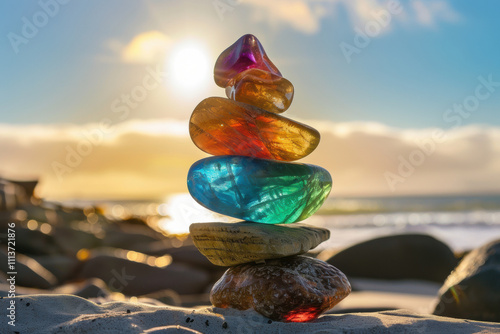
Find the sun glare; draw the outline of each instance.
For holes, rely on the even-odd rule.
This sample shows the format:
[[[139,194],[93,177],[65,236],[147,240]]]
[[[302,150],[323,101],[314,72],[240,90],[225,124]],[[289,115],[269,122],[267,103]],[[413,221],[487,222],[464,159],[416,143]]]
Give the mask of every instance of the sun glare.
[[[171,83],[182,91],[191,93],[196,90],[202,88],[203,85],[207,83],[210,76],[210,69],[208,55],[206,51],[200,44],[192,41],[182,42],[174,46],[168,60],[171,77]]]

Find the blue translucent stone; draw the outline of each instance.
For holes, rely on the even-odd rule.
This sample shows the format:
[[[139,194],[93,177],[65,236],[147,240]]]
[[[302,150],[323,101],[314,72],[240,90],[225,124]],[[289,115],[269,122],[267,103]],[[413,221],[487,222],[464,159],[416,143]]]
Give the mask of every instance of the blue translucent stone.
[[[328,171],[318,166],[298,163],[284,162],[240,156],[229,155],[227,156],[216,156],[200,160],[192,165],[188,174],[188,189],[193,198],[203,206],[218,213],[248,221],[271,224],[284,224],[297,222],[306,219],[318,210],[330,192],[332,185],[332,180]]]

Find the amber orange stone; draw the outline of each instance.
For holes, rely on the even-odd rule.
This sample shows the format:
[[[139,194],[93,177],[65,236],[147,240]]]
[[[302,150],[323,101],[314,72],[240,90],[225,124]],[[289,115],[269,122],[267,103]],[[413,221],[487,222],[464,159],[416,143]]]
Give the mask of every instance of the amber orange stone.
[[[230,46],[220,54],[216,62],[214,70],[214,78],[217,85],[223,88],[225,88],[230,79],[237,75],[239,73],[251,68],[257,68],[281,76],[280,70],[275,66],[268,57],[262,45],[254,35],[248,34],[238,39],[235,43]]]
[[[345,275],[335,267],[320,260],[304,256],[294,256],[280,259],[268,260],[262,264],[243,264],[229,268],[213,287],[210,296],[211,303],[216,307],[225,308],[233,308],[241,310],[252,309],[273,320],[289,322],[306,322],[314,319],[337,304],[351,292],[351,286]]]
[[[306,125],[250,105],[219,97],[211,97],[200,102],[193,112],[190,120],[189,129],[191,137],[196,146],[207,153],[214,155],[240,155],[268,159],[291,161],[300,159],[311,153],[319,145],[320,135],[318,131]]]
[[[250,69],[240,73],[230,80],[226,89],[226,94],[228,98],[241,102],[247,103],[271,112],[277,113],[281,113],[288,109],[292,101],[294,92],[294,88],[290,81],[278,75],[258,69]]]

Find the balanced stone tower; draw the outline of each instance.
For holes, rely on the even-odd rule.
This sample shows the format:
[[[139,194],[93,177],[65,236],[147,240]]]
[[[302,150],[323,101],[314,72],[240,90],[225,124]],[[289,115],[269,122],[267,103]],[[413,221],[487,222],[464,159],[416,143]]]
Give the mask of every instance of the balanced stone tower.
[[[197,147],[214,156],[197,161],[190,168],[187,181],[190,194],[201,205],[215,212],[243,220],[236,223],[195,223],[190,226],[191,236],[198,250],[217,266],[231,266],[213,287],[210,296],[213,305],[220,308],[252,309],[273,320],[293,322],[311,321],[334,306],[350,293],[351,287],[345,275],[335,267],[325,262],[302,255],[330,237],[329,230],[298,223],[316,212],[330,192],[333,182],[328,171],[318,166],[289,162],[305,157],[319,145],[320,135],[315,129],[279,115],[289,107],[293,99],[294,89],[267,56],[260,42],[252,35],[244,35],[218,56],[214,71],[216,84],[225,89],[228,98],[210,97],[198,104],[191,116],[189,127],[191,138]]]

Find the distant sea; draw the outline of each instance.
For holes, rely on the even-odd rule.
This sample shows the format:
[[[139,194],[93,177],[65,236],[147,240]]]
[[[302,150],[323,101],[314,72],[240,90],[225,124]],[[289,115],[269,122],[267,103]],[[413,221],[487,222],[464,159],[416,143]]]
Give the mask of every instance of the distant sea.
[[[359,198],[329,198],[325,203],[319,213],[309,219],[309,223],[331,229],[331,238],[319,247],[326,248],[332,247],[339,248],[378,236],[405,233],[422,233],[429,234],[445,242],[455,251],[462,251],[476,248],[490,241],[500,238],[500,195],[485,195],[481,196],[427,196]]]
[[[317,214],[302,222],[327,228],[331,231],[331,238],[319,246],[317,250],[329,248],[341,248],[379,236],[406,233],[422,233],[429,234],[445,242],[455,251],[462,251],[476,248],[491,240],[500,239],[500,195],[484,195],[480,196],[411,196],[389,197],[329,197]],[[156,219],[150,219],[151,225],[168,233],[187,233],[190,224],[194,222],[227,221],[237,220],[213,213],[201,207],[187,194],[180,194],[169,198],[166,202],[148,201],[78,201],[64,202],[63,204],[80,206],[96,204],[104,208],[108,215],[123,216],[130,214],[143,216],[156,217]]]

